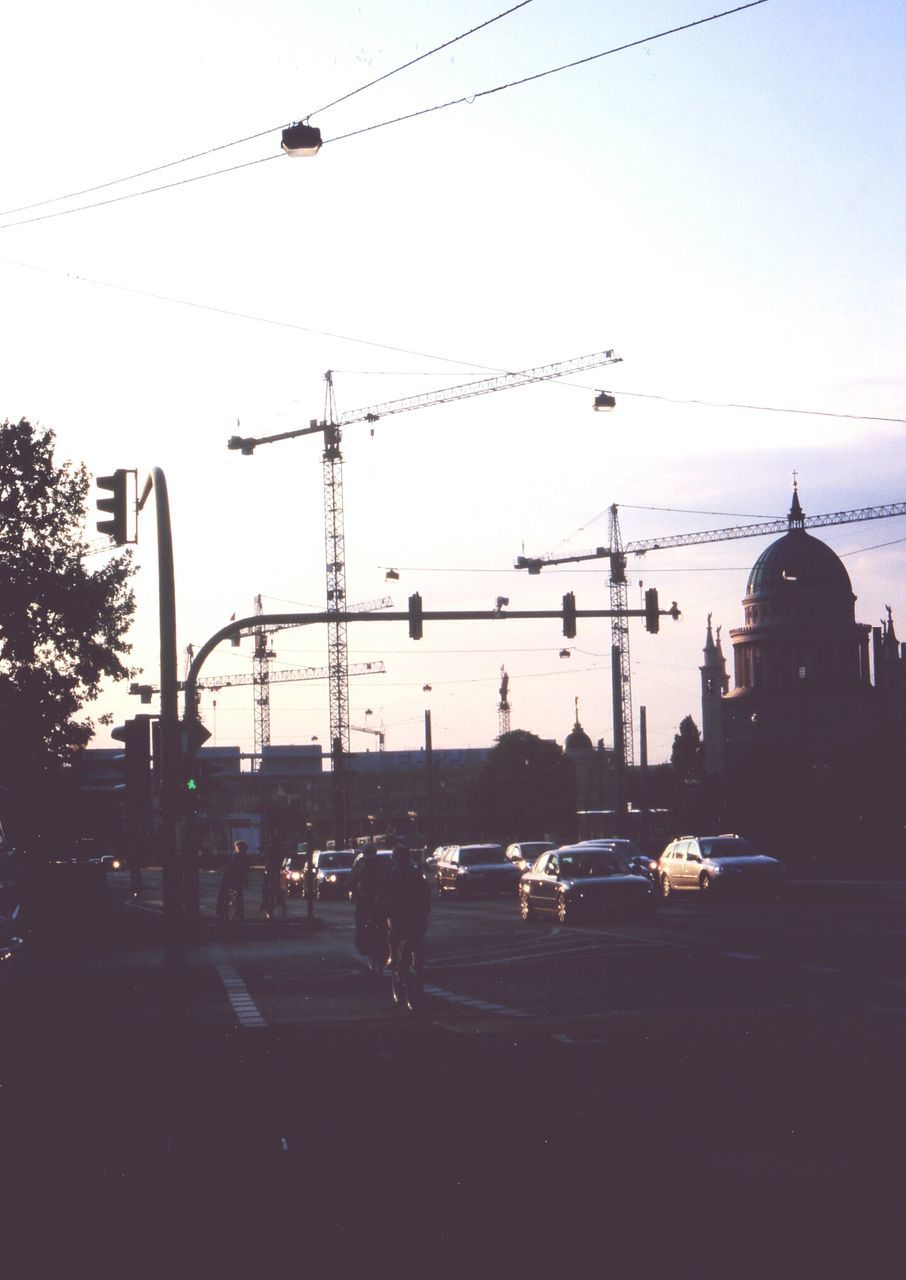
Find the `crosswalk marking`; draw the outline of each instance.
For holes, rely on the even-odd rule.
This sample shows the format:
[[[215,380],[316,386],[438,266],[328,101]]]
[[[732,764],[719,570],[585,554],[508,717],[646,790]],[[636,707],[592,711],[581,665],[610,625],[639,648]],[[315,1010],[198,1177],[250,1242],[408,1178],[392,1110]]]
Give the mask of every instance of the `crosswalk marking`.
[[[512,1009],[506,1006],[451,992],[444,989],[425,984],[423,988],[425,993],[452,1003],[458,1004],[485,1012],[493,1013],[508,1017],[522,1018],[531,1016],[524,1011]]]
[[[267,1025],[265,1020],[255,1003],[239,973],[229,961],[223,948],[219,947],[211,947],[215,970],[220,978],[234,1014],[241,1029],[247,1029],[263,1027]]]

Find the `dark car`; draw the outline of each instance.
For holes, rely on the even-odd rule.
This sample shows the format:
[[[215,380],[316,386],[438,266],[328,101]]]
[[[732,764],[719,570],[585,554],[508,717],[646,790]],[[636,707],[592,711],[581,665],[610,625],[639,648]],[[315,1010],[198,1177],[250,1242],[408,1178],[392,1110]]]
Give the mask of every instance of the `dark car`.
[[[777,897],[781,894],[784,881],[784,868],[778,859],[760,852],[748,841],[736,834],[723,834],[714,836],[683,836],[671,842],[658,859],[658,882],[662,897],[666,899],[675,891],[696,891],[702,893],[751,893],[758,896]]]
[[[305,878],[308,853],[296,853],[285,858],[281,866],[280,875],[281,886],[284,893],[289,896],[305,896]]]
[[[657,901],[655,887],[649,878],[632,867],[622,853],[603,847],[577,845],[563,847],[542,856],[531,870],[522,876],[519,887],[520,912],[524,921],[531,921],[541,912],[554,913],[563,925],[581,916],[627,917],[649,919],[653,917]]]
[[[347,898],[350,873],[358,851],[352,848],[342,850],[317,850],[312,854],[313,862],[314,889],[316,897],[320,899],[339,898]]]
[[[476,895],[513,894],[517,891],[520,871],[505,854],[502,846],[498,844],[451,845],[439,859],[435,868],[436,880],[439,894],[450,892],[460,895]]]
[[[626,859],[631,867],[644,875],[656,885],[658,884],[657,871],[657,859],[644,854],[634,841],[628,838],[606,837],[578,842],[583,846],[590,846],[607,848],[622,854]]]

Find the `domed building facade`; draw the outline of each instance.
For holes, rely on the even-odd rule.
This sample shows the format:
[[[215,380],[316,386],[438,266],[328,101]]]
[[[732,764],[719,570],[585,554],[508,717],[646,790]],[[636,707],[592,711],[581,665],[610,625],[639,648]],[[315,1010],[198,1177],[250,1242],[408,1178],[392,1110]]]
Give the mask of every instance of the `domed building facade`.
[[[872,628],[855,620],[855,596],[846,566],[829,546],[806,531],[798,491],[794,490],[786,533],[761,552],[749,575],[743,600],[744,624],[731,630],[733,681],[731,690],[718,627],[716,642],[709,619],[701,673],[703,738],[708,773],[720,774],[758,753],[771,753],[817,768],[858,756],[877,737],[881,699],[871,677]],[[883,650],[889,670],[888,689],[903,684],[904,661],[895,642],[892,662],[890,639],[879,634],[874,638],[875,666]]]

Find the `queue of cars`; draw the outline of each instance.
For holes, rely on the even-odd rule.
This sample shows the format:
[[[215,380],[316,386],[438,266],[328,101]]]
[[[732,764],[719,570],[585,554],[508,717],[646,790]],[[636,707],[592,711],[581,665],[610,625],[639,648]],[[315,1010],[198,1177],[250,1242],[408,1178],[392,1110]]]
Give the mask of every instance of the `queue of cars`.
[[[439,896],[508,895],[515,888],[522,918],[527,921],[548,913],[564,924],[580,915],[652,917],[658,903],[669,899],[674,892],[691,891],[716,896],[742,895],[776,900],[782,894],[785,870],[778,859],[762,852],[738,834],[726,833],[713,836],[684,836],[670,842],[658,859],[647,856],[630,838],[602,838],[559,847],[551,841],[514,842],[506,847],[490,844],[440,846],[425,862],[424,871],[434,880]]]
[[[492,896],[516,898],[523,920],[529,921],[549,913],[564,924],[580,916],[651,918],[657,906],[677,892],[692,891],[711,897],[746,893],[754,897],[777,899],[783,890],[784,868],[778,859],[761,852],[738,834],[683,836],[671,841],[659,858],[647,857],[630,838],[601,838],[558,847],[553,841],[521,841],[505,846],[494,843],[441,845],[425,858],[421,868],[440,896],[471,897]],[[349,880],[357,849],[316,850],[310,855],[314,894],[319,899],[347,899]],[[284,859],[280,880],[286,894],[306,896],[308,854],[298,853]]]
[[[312,868],[313,896],[319,899],[345,899],[348,895],[349,877],[358,849],[341,849],[315,850],[311,855]],[[307,867],[309,855],[305,853],[297,853],[284,859],[280,873],[281,887],[288,896],[307,896]]]

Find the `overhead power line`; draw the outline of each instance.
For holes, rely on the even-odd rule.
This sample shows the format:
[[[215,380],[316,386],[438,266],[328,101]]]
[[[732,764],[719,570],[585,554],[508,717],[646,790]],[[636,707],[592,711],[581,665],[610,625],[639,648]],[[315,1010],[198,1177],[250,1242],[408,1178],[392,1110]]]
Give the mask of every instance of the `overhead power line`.
[[[290,122],[284,122],[269,128],[147,169],[62,195],[35,202],[0,212],[3,217],[90,194],[122,183],[139,179],[216,153],[282,131]],[[352,90],[322,107],[305,115],[303,119],[308,120],[409,68],[533,2],[533,0],[521,0],[516,5],[471,29],[452,38],[399,66]],[[232,168],[217,172],[233,172]],[[209,174],[200,177],[213,176]]]
[[[698,399],[684,399],[655,394],[626,391],[621,389],[619,394],[626,397],[658,400],[674,404],[686,404],[694,406],[748,410],[764,412],[791,414],[894,423],[903,423],[906,419],[899,417],[891,417],[816,410],[735,402],[716,402]]]
[[[394,345],[318,329],[293,322],[163,294],[12,259],[2,258],[0,263],[50,275],[61,275],[70,280],[157,301],[328,338],[332,340],[362,345],[377,349],[456,365],[460,368],[479,370],[495,373],[507,373],[502,367],[414,350]],[[839,418],[851,420],[906,424],[906,418],[771,406],[683,399],[620,390],[619,395],[657,399],[667,403],[692,404],[704,407],[731,408],[742,410]],[[578,384],[557,380],[563,385],[586,389]],[[594,523],[597,516],[586,524]]]
[[[674,35],[766,3],[769,0],[750,0],[746,4],[629,42],[565,64],[487,89],[410,113],[373,125],[344,134],[330,140],[336,142],[458,105],[471,104],[481,98],[510,89],[522,86],[553,75],[585,65],[594,61]]]
[[[357,129],[324,141],[323,145],[341,141],[455,106],[474,103],[478,99],[531,83],[643,45],[695,28],[767,3],[769,0],[749,0],[748,3],[647,36],[528,76],[425,108]],[[250,165],[285,157],[281,151],[252,161],[197,175],[193,177],[101,201],[1,224],[0,231],[23,225],[86,211],[113,203],[156,193],[197,181],[233,172]],[[218,150],[263,136],[259,133],[233,143],[227,143],[183,160],[170,162],[155,169],[145,171],[143,176],[191,159],[195,159]],[[59,197],[14,209],[0,215],[4,216],[27,209],[40,207],[49,203],[56,203],[69,197]],[[122,178],[101,186],[107,186],[131,179]],[[309,119],[311,115],[326,111],[326,107],[301,118]],[[86,189],[82,194],[86,194],[91,190],[98,190],[102,187]],[[460,39],[472,32],[466,32]]]

